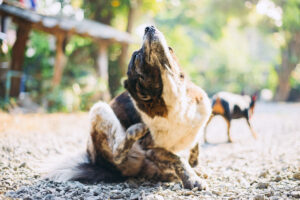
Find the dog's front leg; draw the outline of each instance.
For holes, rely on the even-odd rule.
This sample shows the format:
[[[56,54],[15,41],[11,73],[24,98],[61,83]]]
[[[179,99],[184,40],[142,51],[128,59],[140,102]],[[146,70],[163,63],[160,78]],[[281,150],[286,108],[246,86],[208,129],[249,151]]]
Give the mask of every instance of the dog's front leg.
[[[199,178],[193,169],[186,160],[162,148],[154,148],[147,151],[147,158],[153,162],[158,166],[162,165],[165,166],[169,164],[171,168],[174,168],[177,175],[181,180],[184,187],[185,188],[190,189],[197,188],[200,190],[205,190],[207,187],[205,183]]]
[[[146,134],[148,130],[147,126],[143,123],[138,123],[131,126],[126,130],[126,134],[125,139],[121,141],[115,149],[114,148],[113,157],[114,163],[116,163],[118,165],[122,164],[127,159],[128,155],[129,152],[135,142]]]

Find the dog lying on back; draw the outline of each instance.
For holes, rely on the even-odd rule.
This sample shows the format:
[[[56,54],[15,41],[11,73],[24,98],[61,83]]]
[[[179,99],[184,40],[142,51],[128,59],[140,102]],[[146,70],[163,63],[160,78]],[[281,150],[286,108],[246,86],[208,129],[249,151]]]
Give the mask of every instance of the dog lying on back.
[[[125,177],[143,177],[165,181],[171,181],[177,179],[181,180],[185,188],[193,188],[204,189],[205,186],[197,175],[192,167],[197,164],[199,134],[200,129],[204,127],[211,113],[211,108],[209,99],[204,91],[189,81],[182,71],[172,49],[168,47],[163,34],[154,27],[146,27],[141,49],[133,53],[127,72],[128,77],[124,84],[127,91],[114,98],[109,105],[103,102],[96,103],[90,111],[91,129],[85,162],[79,163],[68,169],[63,167],[53,172],[50,176],[59,180],[77,180],[86,182],[105,181],[117,181]]]
[[[230,135],[230,128],[231,120],[234,119],[245,118],[252,134],[256,140],[257,136],[251,125],[249,121],[253,114],[254,109],[257,96],[256,95],[256,94],[251,96],[251,97],[247,95],[240,95],[227,92],[219,92],[213,96],[212,105],[212,114],[207,123],[206,128],[207,126],[214,116],[219,115],[223,117],[226,121],[227,122],[227,126],[228,142],[232,142],[232,139]],[[204,140],[207,144],[206,132],[207,132],[205,127],[204,136]]]

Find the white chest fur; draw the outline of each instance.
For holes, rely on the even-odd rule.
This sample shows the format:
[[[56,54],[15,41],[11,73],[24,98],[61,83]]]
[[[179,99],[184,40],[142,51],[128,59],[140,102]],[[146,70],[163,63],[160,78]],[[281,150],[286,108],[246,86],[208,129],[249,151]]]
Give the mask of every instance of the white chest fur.
[[[155,146],[164,148],[174,153],[190,149],[199,141],[200,130],[208,119],[210,112],[210,105],[209,100],[206,95],[202,102],[198,103],[192,99],[189,98],[185,95],[181,96],[180,98],[175,98],[171,104],[167,103],[168,113],[167,117],[156,116],[152,118],[142,111],[141,113],[143,120],[149,127],[154,140]]]

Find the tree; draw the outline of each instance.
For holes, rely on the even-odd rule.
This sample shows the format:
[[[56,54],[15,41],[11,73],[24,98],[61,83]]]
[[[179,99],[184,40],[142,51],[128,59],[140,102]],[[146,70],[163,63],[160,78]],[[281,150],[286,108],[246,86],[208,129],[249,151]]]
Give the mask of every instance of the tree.
[[[141,7],[142,1],[143,0],[131,0],[129,3],[128,17],[127,22],[127,26],[126,31],[131,34],[133,30],[134,25],[134,21],[137,15],[137,12],[140,7]],[[124,44],[122,47],[120,56],[119,57],[119,64],[121,68],[121,71],[122,75],[125,75],[127,70],[126,60],[128,56],[128,52],[129,46],[128,44]]]
[[[279,1],[283,11],[282,20],[282,25],[281,30],[285,38],[285,44],[281,48],[281,67],[277,70],[278,76],[278,81],[279,81],[276,95],[275,96],[275,100],[280,101],[288,100],[287,99],[291,89],[290,80],[291,74],[296,67],[300,60],[300,0],[293,0],[285,1],[281,0],[283,1]]]

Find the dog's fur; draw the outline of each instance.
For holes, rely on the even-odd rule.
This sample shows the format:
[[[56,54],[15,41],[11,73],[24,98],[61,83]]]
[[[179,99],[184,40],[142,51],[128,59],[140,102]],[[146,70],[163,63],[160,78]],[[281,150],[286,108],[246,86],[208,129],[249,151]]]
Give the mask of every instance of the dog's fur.
[[[90,111],[91,126],[90,137],[87,153],[89,161],[74,167],[74,176],[67,179],[86,181],[115,181],[122,177],[137,176],[168,181],[180,178],[185,188],[191,188],[197,187],[202,190],[204,186],[192,167],[197,164],[198,145],[200,130],[206,123],[211,113],[210,102],[205,92],[188,80],[182,71],[172,49],[168,47],[164,37],[154,26],[145,28],[144,42],[141,49],[133,53],[127,72],[128,79],[124,83],[127,91],[116,97],[109,105],[103,102],[96,103]],[[60,177],[57,173],[54,177]],[[91,166],[95,166],[94,171]]]
[[[227,128],[228,142],[232,142],[232,139],[230,134],[230,130],[231,120],[233,119],[237,119],[242,118],[246,119],[248,125],[252,134],[255,139],[257,138],[257,134],[256,133],[253,129],[249,121],[253,114],[256,100],[257,98],[257,94],[252,95],[251,97],[247,95],[240,95],[222,91],[218,93],[213,96],[212,105],[212,115],[211,115],[207,124],[208,125],[214,116],[218,115],[222,116],[225,120],[227,124]],[[207,144],[207,138],[206,136],[207,132],[206,130],[207,126],[206,126],[204,133],[204,140]]]

